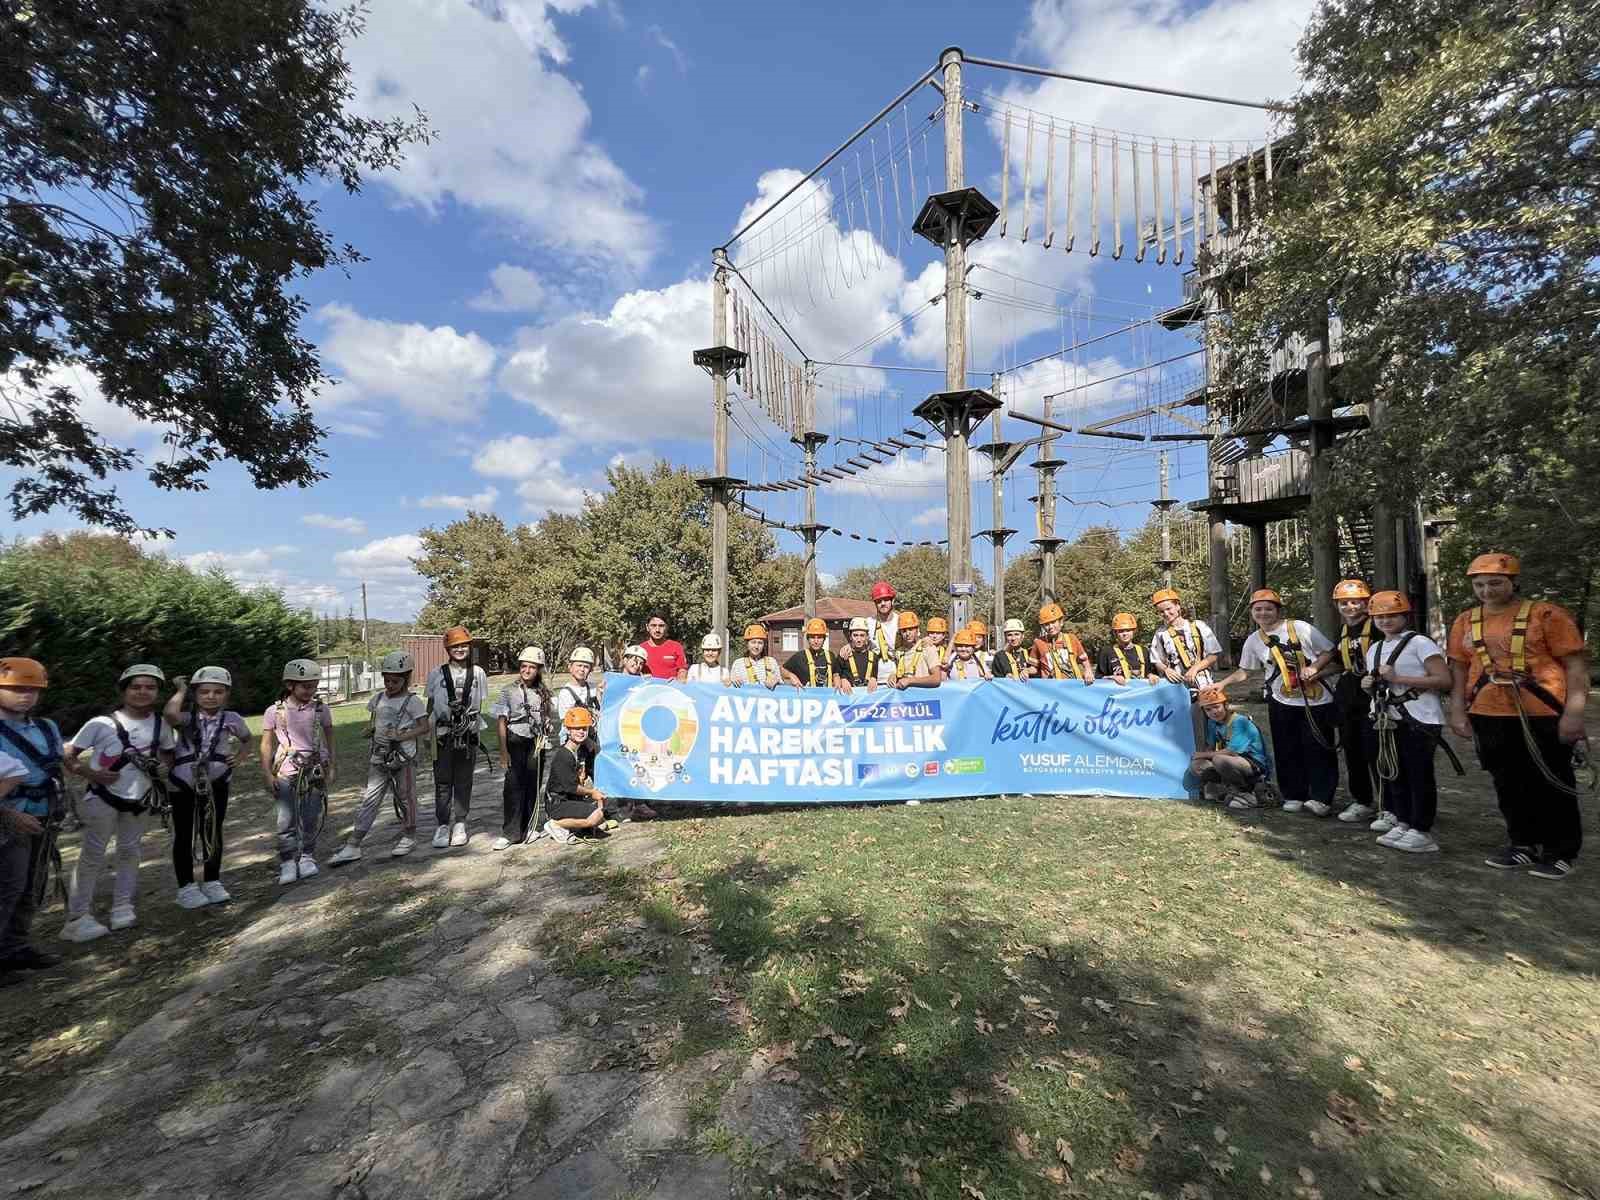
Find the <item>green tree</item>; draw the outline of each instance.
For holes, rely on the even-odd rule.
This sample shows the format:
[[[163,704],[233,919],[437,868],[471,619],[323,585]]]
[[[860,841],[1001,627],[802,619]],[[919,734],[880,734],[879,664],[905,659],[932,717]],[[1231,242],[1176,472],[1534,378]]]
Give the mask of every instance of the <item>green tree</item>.
[[[1478,547],[1521,552],[1531,584],[1579,605],[1593,590],[1593,548],[1600,543],[1600,509],[1576,499],[1600,470],[1600,423],[1593,418],[1600,382],[1600,171],[1594,131],[1600,124],[1600,22],[1584,0],[1432,0],[1405,6],[1378,0],[1322,0],[1297,51],[1306,84],[1293,103],[1292,168],[1250,226],[1232,263],[1231,321],[1223,332],[1228,376],[1248,389],[1261,377],[1263,355],[1291,335],[1313,330],[1330,311],[1342,324],[1336,401],[1370,406],[1375,428],[1346,442],[1319,503],[1323,511],[1351,511],[1383,498],[1404,513],[1417,501],[1432,512],[1451,507]]]
[[[864,599],[870,598],[871,585],[880,579],[889,581],[897,591],[897,609],[916,612],[924,623],[933,615],[947,616],[949,612],[949,558],[944,548],[913,546],[894,551],[876,565],[856,567],[847,571],[833,592],[838,595]],[[981,573],[974,569],[973,576],[977,591],[970,606],[971,613],[988,622],[993,606],[993,592]]]
[[[79,368],[117,409],[165,428],[163,453],[144,470],[158,488],[199,491],[213,462],[237,460],[259,488],[310,484],[321,478],[319,438],[309,401],[328,380],[299,326],[307,308],[298,281],[319,268],[347,268],[362,257],[321,228],[314,188],[324,179],[358,192],[364,174],[394,168],[408,143],[428,135],[425,119],[377,121],[350,112],[353,87],[343,44],[361,33],[361,8],[332,9],[310,0],[210,0],[202,4],[113,0],[31,0],[0,17],[0,367],[0,464],[17,473],[9,498],[16,517],[64,507],[91,524],[127,531],[138,524],[115,489],[96,482],[140,464],[136,450],[87,426],[69,381]]]

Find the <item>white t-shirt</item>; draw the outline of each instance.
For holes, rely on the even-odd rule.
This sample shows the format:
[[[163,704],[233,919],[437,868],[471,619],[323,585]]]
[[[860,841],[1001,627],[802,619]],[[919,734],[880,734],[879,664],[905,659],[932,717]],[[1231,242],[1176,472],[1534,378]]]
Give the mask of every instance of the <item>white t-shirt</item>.
[[[710,666],[702,662],[691,665],[688,669],[686,675],[686,682],[706,683],[726,685],[728,681],[728,671],[719,664],[715,666]]]
[[[731,675],[738,680],[741,686],[757,686],[774,687],[781,683],[781,668],[774,658],[767,656],[758,660],[742,657],[735,659],[731,667]]]
[[[581,701],[593,713],[598,714],[601,707],[601,702],[597,688],[592,682],[586,681],[580,685],[576,680],[570,680],[559,688],[555,694],[557,717],[563,719],[568,711]]]
[[[426,686],[426,697],[433,707],[432,717],[436,728],[448,722],[450,705],[449,694],[444,682],[444,671],[449,670],[457,699],[463,696],[468,678],[466,668],[450,663],[430,671]],[[480,714],[478,726],[481,731],[487,727],[481,716],[482,705],[488,698],[488,687],[487,676],[481,667],[473,666],[471,670],[471,690],[468,706]]]
[[[1400,639],[1404,637],[1410,638],[1394,663],[1395,673],[1404,677],[1419,678],[1427,674],[1425,663],[1432,658],[1444,658],[1444,651],[1428,637],[1420,634],[1413,636],[1403,632],[1389,640],[1370,646],[1367,657],[1368,672],[1375,673],[1379,665],[1386,665]],[[1443,705],[1440,691],[1416,691],[1415,698],[1405,701],[1403,706],[1407,714],[1416,721],[1436,726],[1444,723]]]
[[[132,748],[141,753],[150,753],[154,729],[157,718],[153,713],[141,720],[119,709],[115,716],[98,716],[89,720],[70,741],[71,747],[79,751],[89,750],[93,752],[89,763],[97,769],[107,769],[122,753],[122,743],[117,730],[118,721],[126,731]],[[133,801],[141,800],[151,790],[152,782],[145,773],[130,763],[121,767],[117,779],[105,789],[118,798]],[[173,750],[177,742],[171,726],[162,721],[159,750]]]
[[[1320,695],[1308,702],[1298,689],[1291,691],[1285,689],[1285,682],[1271,654],[1267,638],[1276,638],[1285,663],[1292,669],[1297,668],[1297,660],[1288,642],[1288,621],[1281,621],[1277,626],[1264,632],[1258,629],[1250,634],[1243,646],[1239,665],[1244,670],[1267,669],[1271,682],[1271,697],[1274,701],[1295,706],[1319,706],[1333,703],[1332,678],[1314,680],[1320,687]],[[1304,670],[1321,654],[1334,648],[1328,639],[1307,622],[1295,620],[1292,624],[1305,660]]]
[[[381,761],[377,749],[379,738],[387,738],[396,729],[412,726],[425,715],[425,703],[419,696],[407,691],[398,696],[391,697],[385,692],[379,692],[369,699],[368,708],[374,719],[375,736],[372,761]],[[404,758],[413,759],[416,755],[416,739],[403,740],[398,746]]]
[[[1150,648],[1150,659],[1158,669],[1169,667],[1181,673],[1186,669],[1183,656],[1179,651],[1177,640],[1182,638],[1182,649],[1189,657],[1190,662],[1220,654],[1221,647],[1211,628],[1202,620],[1181,618],[1176,625],[1161,629],[1154,635]],[[1215,681],[1212,671],[1206,669],[1197,675],[1191,690],[1209,686]]]

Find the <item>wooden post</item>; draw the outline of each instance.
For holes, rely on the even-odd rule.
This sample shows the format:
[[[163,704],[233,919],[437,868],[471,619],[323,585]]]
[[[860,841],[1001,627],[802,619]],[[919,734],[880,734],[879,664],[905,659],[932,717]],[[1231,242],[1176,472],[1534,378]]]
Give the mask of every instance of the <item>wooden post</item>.
[[[725,483],[711,490],[712,631],[720,637],[724,646],[728,646],[728,497]],[[722,480],[728,476],[728,410],[727,379],[724,371],[713,372],[713,474]],[[713,347],[727,345],[727,312],[728,290],[725,252],[718,250],[713,252],[714,270],[712,283]]]
[[[1172,584],[1170,524],[1169,507],[1169,473],[1168,452],[1163,450],[1158,453],[1159,473],[1160,524],[1160,552],[1162,563],[1162,579],[1163,587],[1170,588]]]
[[[1265,523],[1249,526],[1251,542],[1250,586],[1252,591],[1266,587],[1268,559],[1267,527]]]
[[[364,580],[361,585],[361,592],[363,608],[362,629],[362,638],[367,665],[369,672],[373,667],[370,639],[370,625],[368,613],[367,585]]]
[[[818,576],[816,545],[818,533],[816,526],[816,488],[808,479],[815,473],[817,440],[811,437],[815,416],[815,366],[808,361],[804,366],[803,396],[803,425],[800,439],[804,453],[806,484],[804,506],[804,608],[808,619],[816,615]]]
[[[946,454],[948,541],[949,619],[954,629],[964,628],[970,614],[971,561],[970,522],[971,496],[965,416],[963,412],[946,432]],[[965,300],[966,256],[959,213],[952,209],[947,213],[944,240],[945,274],[944,298],[946,369],[946,391],[957,392],[966,388],[967,346],[967,312]],[[957,191],[964,186],[962,51],[951,47],[941,55],[944,89],[945,163],[946,191]]]
[[[1220,666],[1232,666],[1231,645],[1229,630],[1230,602],[1228,587],[1228,545],[1226,520],[1214,509],[1207,511],[1209,543],[1209,597],[1212,627],[1221,649]]]
[[[1311,333],[1312,345],[1307,358],[1306,389],[1307,417],[1311,423],[1310,442],[1312,501],[1314,507],[1326,493],[1331,471],[1329,453],[1333,444],[1330,398],[1328,394],[1328,363],[1330,336],[1326,308]],[[1309,532],[1311,541],[1313,574],[1313,621],[1321,630],[1337,629],[1341,623],[1330,594],[1338,575],[1338,540],[1336,519],[1328,516],[1311,518]]]
[[[1055,468],[1044,468],[1039,473],[1039,494],[1037,503],[1039,538],[1052,540],[1055,536],[1055,495],[1054,486]],[[1056,548],[1048,544],[1041,547],[1039,595],[1040,603],[1054,602],[1057,598],[1055,573],[1056,563]],[[1059,434],[1047,432],[1041,444],[1042,456],[1047,460],[1054,458],[1054,444]],[[1043,418],[1048,421],[1052,418],[1052,393],[1043,397]]]
[[[993,629],[997,647],[1004,645],[1002,632],[1005,619],[1005,593],[1004,540],[999,532],[1003,525],[1003,473],[998,455],[991,455],[992,490],[993,596]],[[1001,410],[997,409],[992,415],[992,441],[998,444],[1001,440]],[[993,386],[998,397],[998,375]]]

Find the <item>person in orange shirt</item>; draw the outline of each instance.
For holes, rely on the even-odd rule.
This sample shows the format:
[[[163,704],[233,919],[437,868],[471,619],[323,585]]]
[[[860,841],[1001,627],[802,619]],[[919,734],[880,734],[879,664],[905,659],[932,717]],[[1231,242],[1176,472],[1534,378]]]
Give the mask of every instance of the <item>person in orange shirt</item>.
[[[1582,829],[1573,756],[1575,746],[1584,736],[1584,712],[1589,681],[1585,643],[1570,612],[1552,603],[1523,599],[1518,590],[1519,560],[1510,554],[1490,553],[1476,557],[1466,571],[1479,604],[1455,618],[1446,649],[1452,672],[1450,727],[1458,736],[1474,738],[1481,764],[1491,774],[1508,835],[1508,846],[1485,861],[1498,869],[1528,868],[1538,878],[1562,879],[1572,872],[1582,842]]]
[[[1085,683],[1093,683],[1094,670],[1086,650],[1078,637],[1070,632],[1062,634],[1063,611],[1057,603],[1047,603],[1039,609],[1040,635],[1033,643],[1032,656],[1038,677],[1044,679],[1078,679]]]

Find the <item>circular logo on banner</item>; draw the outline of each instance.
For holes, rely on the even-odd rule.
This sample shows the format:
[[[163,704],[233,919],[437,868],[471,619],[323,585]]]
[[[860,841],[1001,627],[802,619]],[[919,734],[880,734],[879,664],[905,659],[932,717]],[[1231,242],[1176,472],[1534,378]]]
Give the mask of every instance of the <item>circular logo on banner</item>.
[[[687,782],[686,763],[697,738],[699,723],[693,701],[675,688],[661,685],[649,685],[631,690],[619,713],[619,735],[622,751],[634,760],[633,780],[657,793],[673,782]]]

